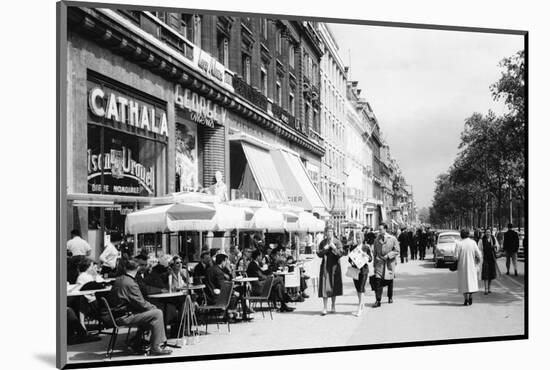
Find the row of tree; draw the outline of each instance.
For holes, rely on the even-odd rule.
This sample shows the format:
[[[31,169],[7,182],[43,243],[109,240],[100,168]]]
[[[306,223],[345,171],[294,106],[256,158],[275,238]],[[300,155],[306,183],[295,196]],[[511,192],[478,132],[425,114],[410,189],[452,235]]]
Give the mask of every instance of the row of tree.
[[[436,181],[435,193],[430,213],[430,222],[440,227],[457,228],[462,226],[479,227],[496,226],[500,228],[510,221],[510,214],[515,214],[515,225],[521,222],[521,211],[525,197],[525,188],[526,168],[525,163],[526,133],[525,83],[524,51],[519,51],[514,55],[501,61],[502,74],[499,80],[490,87],[493,98],[498,101],[504,101],[508,109],[501,117],[490,111],[485,115],[475,113],[466,119],[459,146],[459,151],[452,165],[447,172],[439,175]]]

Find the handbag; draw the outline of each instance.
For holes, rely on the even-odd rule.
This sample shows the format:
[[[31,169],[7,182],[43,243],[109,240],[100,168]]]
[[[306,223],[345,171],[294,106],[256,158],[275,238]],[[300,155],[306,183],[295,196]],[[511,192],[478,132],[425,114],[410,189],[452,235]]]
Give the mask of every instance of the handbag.
[[[347,270],[345,275],[355,280],[358,280],[359,278],[359,274],[360,270],[352,266],[348,266]]]
[[[458,260],[454,260],[456,261],[452,262],[450,266],[449,265],[449,270],[454,272],[455,271],[457,270],[458,266]]]

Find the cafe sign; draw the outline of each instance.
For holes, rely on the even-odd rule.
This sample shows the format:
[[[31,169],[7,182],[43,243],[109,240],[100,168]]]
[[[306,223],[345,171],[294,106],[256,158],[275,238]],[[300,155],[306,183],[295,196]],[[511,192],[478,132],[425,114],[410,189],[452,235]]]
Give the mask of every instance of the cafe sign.
[[[205,126],[213,128],[216,122],[220,125],[224,125],[226,120],[227,112],[225,108],[198,94],[188,89],[184,89],[178,84],[175,85],[175,102],[176,106],[189,113],[189,119],[192,121]]]
[[[87,152],[87,165],[89,190],[93,193],[107,193],[137,195],[154,195],[155,187],[155,173],[154,166],[147,166],[133,159],[131,150],[123,145],[121,149],[112,149],[108,152],[101,154],[89,148]],[[102,173],[111,177],[104,181],[102,189],[101,178]]]
[[[168,128],[166,112],[158,109],[151,105],[143,102],[110,89],[94,86],[88,92],[88,103],[90,111],[96,117],[124,124],[142,129],[152,133],[163,135],[168,137]]]

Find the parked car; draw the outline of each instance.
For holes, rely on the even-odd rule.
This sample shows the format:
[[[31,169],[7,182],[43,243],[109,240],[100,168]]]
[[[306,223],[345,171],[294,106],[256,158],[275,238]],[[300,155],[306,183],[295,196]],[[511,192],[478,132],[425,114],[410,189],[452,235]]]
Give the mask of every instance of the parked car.
[[[524,243],[523,241],[525,236],[524,233],[523,229],[522,231],[519,231],[519,242],[518,257],[521,258],[525,258]]]
[[[452,263],[455,259],[454,253],[456,245],[456,242],[461,240],[460,233],[457,231],[443,231],[438,234],[434,252],[435,268],[439,267],[447,263]]]

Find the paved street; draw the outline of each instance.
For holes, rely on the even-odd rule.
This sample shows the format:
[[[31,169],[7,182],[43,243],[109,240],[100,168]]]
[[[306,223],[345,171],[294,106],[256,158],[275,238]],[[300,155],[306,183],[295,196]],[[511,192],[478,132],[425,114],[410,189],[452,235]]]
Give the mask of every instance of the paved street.
[[[480,293],[474,295],[472,306],[464,307],[462,295],[456,292],[456,274],[445,268],[435,268],[429,254],[425,261],[411,261],[405,264],[399,264],[394,289],[394,304],[388,304],[385,296],[381,308],[371,308],[375,296],[369,289],[365,300],[368,306],[360,318],[351,315],[356,307],[356,296],[352,281],[344,276],[344,295],[337,300],[337,313],[323,317],[319,315],[322,302],[310,290],[311,297],[305,302],[296,304],[296,311],[292,313],[275,313],[272,321],[267,314],[265,319],[257,312],[253,322],[231,325],[231,333],[227,333],[227,326],[222,324],[218,333],[215,323],[209,327],[209,335],[201,337],[200,343],[177,349],[172,356],[181,356],[319,347],[388,343],[511,335],[524,334],[524,315],[523,262],[519,262],[519,277],[502,275],[492,288],[492,294],[486,296]],[[107,338],[99,342],[68,347],[69,362],[99,360],[104,356]],[[141,358],[129,355],[124,349],[125,330],[116,347],[121,350],[113,356],[113,360]],[[498,260],[501,271],[505,272],[504,258]]]

